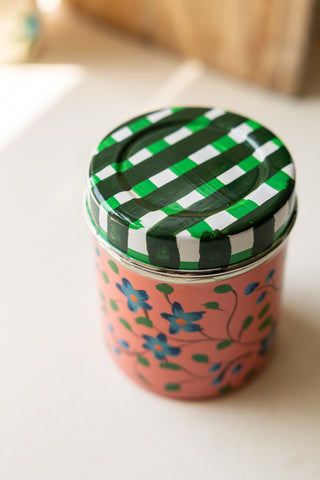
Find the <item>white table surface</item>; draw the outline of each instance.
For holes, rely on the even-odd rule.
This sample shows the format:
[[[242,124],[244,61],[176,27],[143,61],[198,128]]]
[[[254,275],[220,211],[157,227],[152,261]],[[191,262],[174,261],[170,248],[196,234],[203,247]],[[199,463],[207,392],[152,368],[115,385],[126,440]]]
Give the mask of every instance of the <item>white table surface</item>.
[[[181,480],[201,479],[318,480],[320,476],[320,323],[319,256],[320,93],[296,99],[250,85],[210,69],[193,60],[185,60],[95,24],[64,9],[47,18],[43,45],[32,64],[0,67],[1,236],[0,429],[0,478],[4,480],[142,479]],[[133,115],[171,104],[220,105],[252,117],[275,130],[289,147],[296,161],[298,176],[299,216],[290,243],[278,348],[270,365],[261,376],[240,391],[217,400],[198,402],[174,401],[150,394],[126,379],[111,362],[105,348],[99,315],[91,240],[83,215],[82,200],[90,151],[109,129]]]

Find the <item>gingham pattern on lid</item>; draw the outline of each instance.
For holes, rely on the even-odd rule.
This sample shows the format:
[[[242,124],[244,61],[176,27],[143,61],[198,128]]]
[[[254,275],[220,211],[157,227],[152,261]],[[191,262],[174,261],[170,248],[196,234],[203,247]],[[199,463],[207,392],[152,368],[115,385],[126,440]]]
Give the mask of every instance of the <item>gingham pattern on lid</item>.
[[[286,230],[294,214],[295,208],[295,175],[293,162],[288,151],[279,138],[255,121],[219,108],[181,108],[163,109],[140,116],[117,128],[102,140],[92,158],[89,170],[87,206],[89,215],[97,235],[128,256],[146,264],[181,270],[201,270],[230,266],[256,257],[274,245]]]

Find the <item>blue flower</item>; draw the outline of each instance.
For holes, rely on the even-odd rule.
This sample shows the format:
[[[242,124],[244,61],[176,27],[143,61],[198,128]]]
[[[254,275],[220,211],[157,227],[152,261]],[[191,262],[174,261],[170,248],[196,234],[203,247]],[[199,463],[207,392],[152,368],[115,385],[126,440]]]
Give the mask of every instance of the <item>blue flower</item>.
[[[253,293],[253,292],[259,285],[259,283],[257,282],[253,282],[249,284],[248,285],[245,290],[245,295],[249,295]]]
[[[275,272],[275,269],[271,269],[267,276],[266,277],[265,281],[266,281],[267,284],[272,278]]]
[[[172,303],[172,314],[166,313],[161,313],[161,316],[165,319],[170,322],[169,330],[170,334],[175,334],[182,330],[188,332],[193,332],[202,330],[200,326],[196,324],[192,323],[201,319],[205,311],[195,312],[184,312],[183,307],[177,302]]]
[[[142,335],[146,342],[143,346],[145,348],[152,351],[154,355],[158,360],[165,360],[167,355],[172,356],[176,356],[180,354],[180,348],[168,345],[166,335],[160,332],[156,337],[152,337],[148,335]]]
[[[127,301],[128,307],[132,312],[137,312],[138,308],[141,308],[145,310],[150,310],[153,308],[149,304],[144,301],[149,300],[149,296],[145,290],[135,290],[129,280],[122,278],[122,285],[117,283],[116,284],[117,288],[127,297]]]
[[[100,252],[98,246],[95,246],[95,251],[97,256],[100,256]]]
[[[115,332],[114,331],[114,327],[110,324],[108,324],[108,328],[111,333]]]
[[[120,348],[114,347],[113,346],[113,350],[116,355],[119,355],[121,353],[119,349]]]

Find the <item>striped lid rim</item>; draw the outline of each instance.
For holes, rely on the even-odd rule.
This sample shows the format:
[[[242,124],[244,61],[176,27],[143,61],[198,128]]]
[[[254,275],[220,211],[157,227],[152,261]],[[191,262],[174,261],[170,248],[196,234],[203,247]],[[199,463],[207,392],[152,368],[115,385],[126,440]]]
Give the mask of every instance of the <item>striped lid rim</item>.
[[[295,173],[293,161],[288,151],[279,138],[260,124],[243,116],[219,108],[187,107],[178,107],[159,110],[137,117],[115,129],[101,141],[93,155],[89,168],[88,191],[88,205],[89,215],[98,236],[129,257],[146,264],[172,269],[185,270],[198,270],[223,268],[254,259],[277,243],[290,224],[295,208]]]

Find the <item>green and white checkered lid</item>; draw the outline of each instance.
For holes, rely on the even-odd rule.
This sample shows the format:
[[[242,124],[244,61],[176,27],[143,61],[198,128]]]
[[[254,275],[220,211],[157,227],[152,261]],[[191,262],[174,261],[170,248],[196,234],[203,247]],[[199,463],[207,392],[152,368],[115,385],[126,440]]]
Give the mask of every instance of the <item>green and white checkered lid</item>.
[[[180,270],[194,270],[213,269],[233,265],[256,258],[277,244],[290,225],[295,214],[295,174],[293,161],[288,151],[279,138],[257,122],[219,108],[168,108],[152,112],[135,118],[114,130],[102,140],[92,158],[89,170],[89,193],[87,197],[87,208],[90,219],[98,237],[128,256],[145,264]]]

